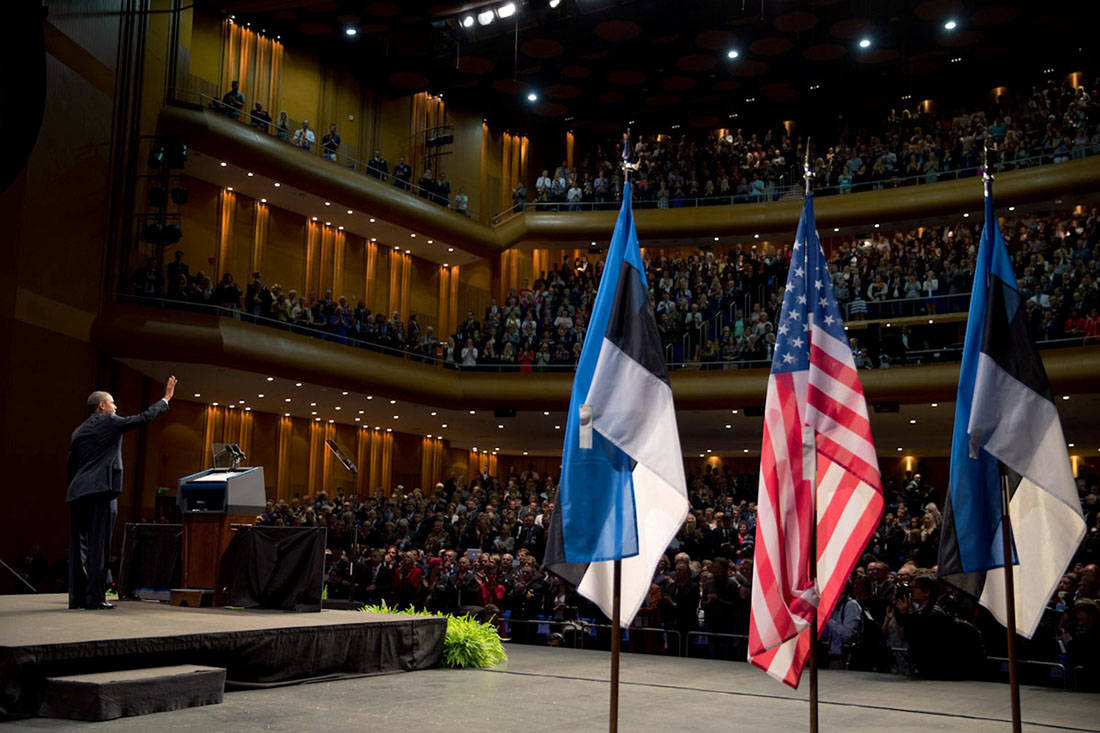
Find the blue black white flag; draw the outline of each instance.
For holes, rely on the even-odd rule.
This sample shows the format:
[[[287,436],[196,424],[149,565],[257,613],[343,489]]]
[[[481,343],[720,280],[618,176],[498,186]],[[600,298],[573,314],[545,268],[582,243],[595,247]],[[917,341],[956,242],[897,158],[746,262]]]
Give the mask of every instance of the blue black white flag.
[[[545,562],[548,569],[575,584],[581,594],[595,602],[609,618],[613,613],[613,561],[622,560],[621,625],[629,626],[649,590],[656,564],[685,519],[689,506],[672,395],[632,215],[630,186],[624,186],[623,201],[607,257],[573,386],[565,436],[561,483],[548,535]]]
[[[958,390],[947,502],[939,555],[939,577],[978,598],[1004,625],[1006,621],[1000,471],[1009,477],[1009,511],[1015,555],[1010,561],[1015,585],[1017,632],[1029,638],[1035,632],[1045,607],[1085,534],[1085,527],[1061,425],[1041,358],[1028,332],[1024,305],[995,214],[991,192],[986,188],[985,221],[979,249]]]

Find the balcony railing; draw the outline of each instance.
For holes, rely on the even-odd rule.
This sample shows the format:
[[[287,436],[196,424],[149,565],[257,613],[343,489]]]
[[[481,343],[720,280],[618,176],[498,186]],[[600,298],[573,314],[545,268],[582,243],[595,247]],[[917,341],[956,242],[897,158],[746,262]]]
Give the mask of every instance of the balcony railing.
[[[253,128],[307,154],[314,155],[332,163],[366,175],[381,183],[389,184],[437,204],[460,215],[476,218],[476,212],[469,209],[456,210],[453,199],[455,192],[444,195],[436,190],[420,186],[416,181],[395,178],[392,170],[383,170],[361,160],[362,154],[357,154],[355,146],[341,141],[337,147],[327,146],[322,142],[327,130],[309,128],[314,136],[314,141],[303,140],[306,135],[295,136],[302,128],[302,121],[289,117],[270,120],[258,117],[250,111],[229,106],[217,98],[199,91],[176,88],[172,90],[172,100],[208,107],[233,121]]]
[[[231,318],[279,330],[434,366],[472,372],[523,373],[573,373],[576,367],[575,360],[564,363],[540,363],[524,364],[495,362],[466,365],[461,364],[461,345],[456,344],[452,359],[447,357],[445,344],[437,342],[422,342],[412,346],[402,343],[382,342],[369,333],[361,333],[354,323],[339,332],[330,326],[305,320],[289,321],[248,313],[237,308],[180,299],[124,294],[118,294],[114,296],[115,301],[160,309],[204,313]],[[694,352],[695,343],[687,333],[681,339],[664,345],[667,368],[671,371],[686,369],[710,371],[737,369],[769,368],[771,364],[771,353],[765,348],[766,358],[748,358],[743,354],[735,358],[697,356]],[[870,363],[861,366],[866,368],[921,364],[958,361],[962,355],[963,346],[961,341],[937,348],[905,349],[896,354],[884,352],[871,354]],[[1100,339],[1076,336],[1038,341],[1037,346],[1041,349],[1086,345],[1100,345]],[[714,322],[704,322],[704,331],[714,331]],[[914,328],[927,328],[927,324],[915,324]]]
[[[634,210],[665,208],[671,209],[721,206],[778,201],[802,197],[804,190],[801,169],[793,165],[779,180],[779,185],[770,184],[747,192],[718,193],[708,196],[674,198],[669,192],[666,202],[658,202],[658,190],[651,187],[646,197],[635,194],[633,205]],[[975,166],[967,166],[950,170],[932,171],[910,176],[889,175],[852,184],[815,187],[814,194],[818,197],[932,184],[981,176],[981,169]],[[621,204],[621,192],[608,192],[601,194],[597,193],[576,201],[568,201],[564,192],[552,200],[535,199],[516,203],[492,217],[491,222],[494,226],[523,211],[544,212],[560,212],[617,210]],[[1001,161],[997,167],[998,172],[1023,169],[1042,165],[1053,164],[1100,154],[1100,145],[1090,144],[1083,146],[1076,146],[1065,155],[1056,156],[1053,152]]]

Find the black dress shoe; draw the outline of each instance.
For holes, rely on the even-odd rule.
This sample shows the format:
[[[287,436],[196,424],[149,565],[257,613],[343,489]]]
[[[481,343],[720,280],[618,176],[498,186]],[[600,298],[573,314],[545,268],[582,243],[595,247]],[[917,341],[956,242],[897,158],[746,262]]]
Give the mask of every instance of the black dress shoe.
[[[105,601],[102,602],[89,604],[84,607],[87,610],[101,610],[112,609],[116,608],[116,605]]]

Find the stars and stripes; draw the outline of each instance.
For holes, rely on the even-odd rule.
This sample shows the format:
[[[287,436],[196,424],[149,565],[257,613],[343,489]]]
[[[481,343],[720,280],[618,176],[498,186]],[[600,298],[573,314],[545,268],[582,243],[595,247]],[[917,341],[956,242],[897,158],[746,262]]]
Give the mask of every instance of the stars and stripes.
[[[880,518],[883,507],[880,476],[865,401],[815,225],[812,195],[807,195],[800,219],[783,304],[767,391],[761,463],[749,648],[750,661],[778,680],[797,688],[811,642],[810,624],[815,616],[823,629],[850,574]],[[813,543],[814,491],[816,486],[817,583],[810,578],[809,562]]]

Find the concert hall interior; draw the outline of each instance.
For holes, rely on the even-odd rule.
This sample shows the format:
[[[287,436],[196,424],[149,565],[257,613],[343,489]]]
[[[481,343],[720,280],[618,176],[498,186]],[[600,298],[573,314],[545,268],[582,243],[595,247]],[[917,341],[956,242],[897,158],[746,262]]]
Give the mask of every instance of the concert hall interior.
[[[266,480],[265,526],[327,526],[333,574],[326,574],[329,598],[356,594],[344,573],[371,544],[419,550],[425,576],[433,550],[529,551],[539,577],[546,538],[524,529],[552,511],[574,376],[623,193],[623,135],[628,133],[635,221],[673,397],[692,514],[667,558],[689,552],[693,579],[724,555],[749,584],[765,402],[788,268],[810,170],[819,233],[866,400],[889,520],[868,550],[891,572],[936,565],[975,257],[985,220],[981,170],[989,154],[997,214],[1062,427],[1089,532],[1079,554],[1078,597],[1096,599],[1100,544],[1100,117],[1095,8],[1084,2],[1022,3],[999,0],[760,0],[674,4],[652,0],[536,0],[412,3],[335,0],[48,0],[15,3],[5,34],[6,149],[0,214],[9,248],[0,275],[0,350],[5,520],[0,554],[41,592],[64,592],[69,538],[66,456],[94,389],[110,392],[121,415],[136,415],[160,398],[169,375],[179,379],[169,411],[126,436],[112,556],[121,553],[125,523],[179,523],[178,480],[212,467],[214,443],[235,443]],[[645,625],[681,628],[654,603]],[[746,611],[712,629],[748,633]],[[19,578],[0,568],[0,593],[21,592]],[[500,568],[509,595],[525,570]],[[1089,684],[1096,690],[1100,657],[1091,658]],[[1003,631],[986,649],[1003,656]],[[733,537],[715,538],[730,517]],[[485,486],[461,508],[471,485]]]

